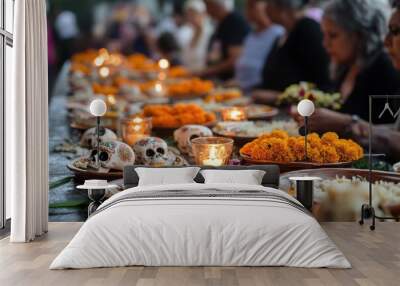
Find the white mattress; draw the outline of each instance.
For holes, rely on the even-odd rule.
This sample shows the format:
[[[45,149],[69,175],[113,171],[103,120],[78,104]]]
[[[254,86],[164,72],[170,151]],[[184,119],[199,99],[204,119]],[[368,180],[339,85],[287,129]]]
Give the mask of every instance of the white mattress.
[[[300,204],[282,191],[261,186],[218,184],[184,184],[133,188],[119,193],[102,204],[98,213],[88,219],[70,243],[52,263],[49,269],[111,267],[140,265],[149,266],[273,266],[351,268],[350,264],[344,256],[312,216],[289,204],[276,200],[265,200],[261,198],[231,197],[194,197],[148,198],[124,200],[137,192],[179,190],[206,192],[211,189],[222,191],[254,190],[266,192]]]

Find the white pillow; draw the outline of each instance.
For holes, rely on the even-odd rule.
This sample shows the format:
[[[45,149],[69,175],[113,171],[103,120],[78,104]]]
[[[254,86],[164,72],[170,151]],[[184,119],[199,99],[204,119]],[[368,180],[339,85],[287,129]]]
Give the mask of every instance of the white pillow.
[[[138,175],[139,179],[138,186],[159,185],[172,184],[176,184],[195,183],[194,179],[199,172],[200,168],[196,167],[176,168],[144,168],[140,167],[135,169],[135,170]]]
[[[205,184],[216,183],[228,183],[239,184],[258,185],[262,185],[262,180],[266,172],[261,170],[215,170],[209,169],[211,170],[203,170],[199,173],[201,173],[205,180]]]

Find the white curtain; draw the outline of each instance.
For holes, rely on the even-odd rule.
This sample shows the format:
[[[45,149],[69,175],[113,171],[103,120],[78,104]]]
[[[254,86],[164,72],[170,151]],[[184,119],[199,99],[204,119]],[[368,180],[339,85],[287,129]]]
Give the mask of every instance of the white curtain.
[[[11,233],[10,242],[27,242],[32,240],[46,232],[48,228],[48,89],[47,66],[47,41],[46,0],[15,0],[14,47],[15,66],[14,71],[14,94],[6,98],[6,187],[11,189]]]

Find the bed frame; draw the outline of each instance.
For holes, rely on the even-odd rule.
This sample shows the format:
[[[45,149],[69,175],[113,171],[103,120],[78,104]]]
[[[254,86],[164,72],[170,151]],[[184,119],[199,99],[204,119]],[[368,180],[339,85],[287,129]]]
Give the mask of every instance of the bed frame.
[[[262,181],[262,185],[266,187],[279,188],[279,184],[280,172],[279,166],[275,165],[255,165],[253,166],[224,166],[220,167],[200,166],[201,170],[209,169],[228,170],[261,170],[266,171]],[[139,179],[138,175],[135,170],[137,167],[141,167],[152,168],[144,166],[135,165],[125,167],[123,173],[123,181],[124,189],[135,187],[138,185]],[[194,180],[198,183],[204,183],[204,178],[199,172]],[[170,167],[162,167],[159,169],[166,168],[172,168]],[[172,167],[175,168],[183,168],[181,167]]]

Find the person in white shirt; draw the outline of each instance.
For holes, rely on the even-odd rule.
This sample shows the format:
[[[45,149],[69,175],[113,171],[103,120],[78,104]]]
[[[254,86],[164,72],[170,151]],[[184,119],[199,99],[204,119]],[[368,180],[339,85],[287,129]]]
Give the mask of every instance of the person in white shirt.
[[[165,33],[169,33],[173,34],[177,41],[179,45],[180,49],[184,49],[190,42],[193,36],[193,29],[185,20],[184,14],[183,7],[182,3],[176,2],[172,8],[172,15],[163,18],[158,24],[154,32],[153,38],[158,38]],[[167,2],[166,4],[171,4]]]
[[[79,30],[76,16],[73,12],[69,11],[62,11],[57,17],[55,21],[55,28],[58,35],[60,39],[65,40],[73,39],[77,37],[79,34]]]
[[[208,45],[213,32],[213,28],[207,16],[205,3],[201,0],[189,0],[185,3],[184,8],[186,19],[188,23],[192,28],[193,33],[191,39],[187,45],[182,48],[182,56],[183,64],[187,67],[192,71],[196,72],[201,70],[205,68],[207,60],[207,55]]]
[[[76,41],[80,34],[77,18],[74,12],[65,10],[59,13],[56,18],[54,23],[54,27],[58,38],[58,44],[57,42],[58,49],[57,54],[58,52],[58,60],[60,67],[64,64],[64,62],[71,58],[75,50]]]
[[[262,82],[262,70],[265,62],[276,40],[284,34],[284,28],[278,25],[273,24],[269,18],[266,11],[266,1],[262,0],[246,0],[246,16],[251,25],[252,25],[253,31],[246,37],[241,55],[236,63],[235,70],[235,78],[240,87],[245,90],[249,90]]]

